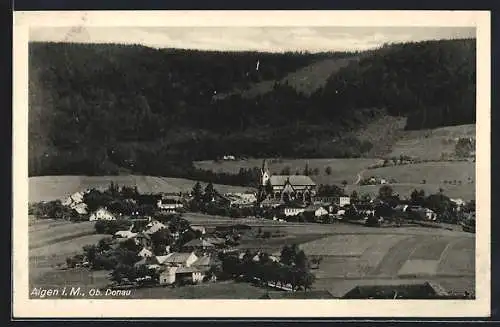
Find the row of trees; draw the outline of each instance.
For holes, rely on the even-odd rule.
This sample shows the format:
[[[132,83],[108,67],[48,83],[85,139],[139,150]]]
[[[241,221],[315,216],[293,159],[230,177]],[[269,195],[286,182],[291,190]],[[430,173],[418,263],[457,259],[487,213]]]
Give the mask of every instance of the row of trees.
[[[289,285],[293,291],[302,288],[305,290],[311,289],[316,277],[310,271],[310,265],[308,260],[303,251],[298,249],[297,245],[285,246],[282,250],[281,262],[272,261],[267,253],[254,253],[248,250],[246,252],[240,260],[237,255],[221,255],[222,275],[231,278],[240,278],[241,275],[245,280],[250,281],[256,280],[265,285],[270,282],[280,286],[285,286]],[[257,255],[258,259],[254,259]]]

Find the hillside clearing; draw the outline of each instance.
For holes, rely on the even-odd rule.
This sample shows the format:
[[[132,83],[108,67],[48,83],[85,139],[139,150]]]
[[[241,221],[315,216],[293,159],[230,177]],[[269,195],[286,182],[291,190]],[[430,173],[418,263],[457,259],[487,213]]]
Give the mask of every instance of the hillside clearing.
[[[469,177],[473,182],[475,179],[475,166],[474,162],[461,161],[457,162],[428,162],[412,164],[383,167],[368,170],[366,173],[367,177],[370,175],[386,178],[394,178],[400,183],[419,183],[425,180],[434,183],[444,183],[446,181],[454,181],[464,183],[470,182]]]
[[[392,151],[386,156],[391,157],[398,157],[402,155],[428,160],[436,160],[441,159],[443,154],[447,155],[454,154],[456,145],[459,138],[466,138],[470,137],[475,138],[476,130],[475,124],[461,125],[415,131],[403,131],[399,133],[398,139],[392,147]]]
[[[441,188],[443,190],[443,194],[451,198],[461,198],[466,201],[475,199],[475,184],[452,185],[448,184],[445,185],[428,183],[424,184],[418,183],[399,183],[397,184],[390,184],[391,188],[400,195],[401,198],[410,197],[411,192],[416,189],[419,190],[423,190],[428,195],[438,193]],[[381,185],[350,185],[345,189],[349,194],[355,191],[360,195],[364,194],[368,194],[373,198],[378,196]]]
[[[324,86],[330,76],[336,73],[342,68],[347,67],[350,63],[359,61],[359,56],[351,56],[353,57],[334,59],[321,59],[307,66],[290,73],[280,80],[279,81],[267,80],[252,84],[246,89],[242,91],[237,91],[221,94],[214,97],[214,99],[220,100],[234,94],[240,94],[245,98],[251,98],[271,92],[272,92],[275,82],[282,84],[287,84],[299,92],[309,95]]]
[[[112,181],[120,186],[137,186],[140,193],[179,192],[186,192],[191,191],[196,181],[186,179],[150,176],[132,175],[127,175],[123,176],[53,176],[29,177],[29,202],[47,201],[59,199],[63,199],[76,192],[94,188],[101,190],[107,188]],[[215,188],[223,193],[230,192],[243,192],[251,188],[225,185],[214,184]],[[200,183],[204,187],[207,183]]]
[[[302,175],[307,163],[309,169],[319,169],[318,175],[310,176],[317,184],[339,184],[345,180],[349,183],[355,181],[358,173],[363,170],[371,166],[383,162],[379,159],[339,159],[333,158],[331,159],[266,159],[269,168],[272,174],[280,174],[284,167],[289,167],[291,175],[297,172]],[[195,167],[206,170],[210,170],[216,172],[223,172],[237,174],[240,168],[251,169],[256,167],[260,168],[264,159],[261,158],[257,159],[253,159],[230,161],[199,161],[194,163]],[[331,167],[331,173],[329,176],[325,171],[326,167]]]

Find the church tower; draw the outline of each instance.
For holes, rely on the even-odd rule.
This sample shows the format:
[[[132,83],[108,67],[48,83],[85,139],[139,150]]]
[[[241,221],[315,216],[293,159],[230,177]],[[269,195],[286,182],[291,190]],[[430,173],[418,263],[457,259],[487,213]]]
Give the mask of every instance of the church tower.
[[[261,185],[264,186],[265,186],[268,181],[269,180],[271,175],[269,170],[267,164],[266,160],[264,158],[261,170]]]

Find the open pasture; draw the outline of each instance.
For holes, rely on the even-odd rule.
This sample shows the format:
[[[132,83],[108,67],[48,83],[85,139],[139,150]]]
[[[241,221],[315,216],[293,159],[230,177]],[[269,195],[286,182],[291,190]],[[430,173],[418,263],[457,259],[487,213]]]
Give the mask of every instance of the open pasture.
[[[63,199],[76,192],[94,188],[102,190],[106,188],[113,182],[121,186],[137,186],[139,192],[144,193],[177,192],[186,192],[191,191],[196,181],[186,179],[150,176],[132,175],[122,175],[118,176],[51,176],[29,177],[29,202],[47,201],[59,199]],[[214,187],[221,192],[243,192],[250,188],[215,184]],[[201,183],[203,187],[207,183]]]
[[[421,183],[425,180],[426,183],[431,183],[442,184],[446,186],[448,181],[457,183],[454,184],[469,184],[474,185],[475,177],[475,162],[460,161],[458,162],[426,162],[413,164],[383,167],[367,170],[364,176],[366,177],[375,176],[388,179],[394,178],[399,183]]]
[[[411,192],[416,189],[419,190],[424,190],[426,195],[438,193],[441,188],[443,190],[443,194],[451,198],[461,198],[466,201],[475,199],[475,184],[467,184],[457,185],[428,183],[424,184],[418,183],[398,183],[396,184],[390,184],[393,191],[398,193],[402,198],[406,197],[410,197]],[[355,190],[359,195],[368,194],[373,198],[378,196],[381,185],[349,185],[346,190],[349,194]]]
[[[342,250],[343,254],[356,254],[356,256],[341,257],[335,254],[329,255],[318,245],[323,244],[325,248],[334,247],[336,242],[328,242],[338,237],[336,235],[301,245],[301,247],[307,249],[308,244],[316,244],[318,249],[313,249],[324,258],[318,270],[314,270],[317,280],[314,286],[315,289],[325,289],[339,296],[354,286],[363,284],[362,280],[371,281],[367,284],[386,284],[403,283],[407,281],[448,281],[444,286],[447,291],[454,292],[467,290],[474,294],[474,238],[462,237],[458,234],[454,236],[422,235],[363,235],[367,241],[356,241],[357,235],[344,236],[353,240],[346,239],[346,243],[359,244],[357,251]]]
[[[430,130],[408,131],[400,131],[398,139],[392,146],[392,150],[388,155],[388,157],[398,157],[401,155],[405,155],[422,159],[426,159],[433,160],[440,159],[443,153],[454,154],[458,138],[467,137],[475,138],[476,130],[474,123],[469,125],[464,125],[444,127]]]
[[[88,222],[72,223],[68,222],[64,224],[53,225],[49,222],[47,222],[47,228],[42,228],[42,226],[37,226],[37,229],[29,229],[29,248],[36,248],[45,246],[68,240],[69,241],[76,238],[94,234],[94,222]]]
[[[337,256],[349,257],[350,256],[360,256],[378,239],[385,236],[379,235],[345,235],[341,234],[322,238],[321,239],[306,243],[301,245],[301,247],[307,255]]]
[[[311,169],[319,169],[319,174],[310,177],[318,184],[339,184],[345,180],[349,183],[353,183],[357,178],[357,174],[361,171],[372,165],[380,163],[380,159],[369,159],[357,158],[355,159],[266,159],[270,170],[274,174],[280,174],[284,167],[290,167],[290,174],[295,174],[297,171],[302,174],[306,165]],[[259,159],[253,159],[230,161],[200,161],[194,163],[197,168],[219,172],[224,172],[236,174],[242,168],[249,169],[262,166],[263,158]],[[325,171],[326,167],[331,167],[331,173],[329,176]]]

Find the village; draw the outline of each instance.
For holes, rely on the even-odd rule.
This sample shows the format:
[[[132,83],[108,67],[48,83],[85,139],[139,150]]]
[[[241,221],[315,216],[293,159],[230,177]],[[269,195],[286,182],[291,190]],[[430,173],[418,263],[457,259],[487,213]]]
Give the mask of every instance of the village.
[[[282,237],[286,234],[278,228],[290,224],[354,224],[379,228],[390,227],[422,226],[436,228],[449,228],[454,225],[468,232],[475,232],[475,207],[473,201],[468,202],[458,199],[451,199],[440,193],[426,196],[423,191],[414,190],[409,197],[401,199],[391,188],[387,180],[371,177],[366,180],[380,185],[379,196],[373,199],[365,194],[346,194],[339,185],[318,185],[307,175],[272,175],[264,159],[261,169],[260,186],[257,191],[220,194],[210,182],[204,188],[197,182],[190,193],[177,193],[140,194],[137,187],[120,186],[113,183],[105,190],[89,189],[73,194],[63,201],[53,201],[38,203],[30,208],[32,214],[40,218],[54,217],[77,222],[87,220],[95,223],[95,233],[110,235],[94,245],[83,246],[82,254],[69,257],[59,265],[59,269],[81,268],[110,271],[110,287],[115,290],[148,287],[174,287],[204,283],[213,283],[219,280],[241,280],[265,287],[289,292],[310,290],[316,279],[314,272],[321,264],[322,256],[307,256],[297,244],[282,244],[281,250],[268,253],[256,247],[239,246],[249,240],[257,243]],[[197,214],[231,219],[235,223],[195,224],[184,217]],[[278,227],[271,229],[251,227],[247,222],[269,221]]]

